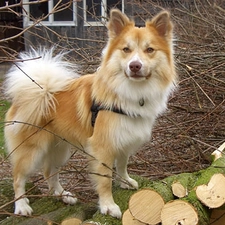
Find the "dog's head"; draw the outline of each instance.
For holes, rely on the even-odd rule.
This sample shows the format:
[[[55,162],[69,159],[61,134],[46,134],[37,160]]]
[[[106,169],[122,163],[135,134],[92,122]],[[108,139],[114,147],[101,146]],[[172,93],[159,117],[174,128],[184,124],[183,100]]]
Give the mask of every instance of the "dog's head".
[[[104,52],[102,65],[112,74],[125,77],[131,81],[136,82],[143,82],[152,78],[159,79],[167,85],[169,83],[174,79],[175,74],[173,65],[172,34],[173,25],[170,19],[170,15],[167,11],[163,11],[157,15],[150,21],[146,21],[145,26],[140,28],[135,26],[134,22],[127,17],[127,16],[117,9],[113,9],[110,13],[110,19],[108,23],[108,32],[109,40]]]

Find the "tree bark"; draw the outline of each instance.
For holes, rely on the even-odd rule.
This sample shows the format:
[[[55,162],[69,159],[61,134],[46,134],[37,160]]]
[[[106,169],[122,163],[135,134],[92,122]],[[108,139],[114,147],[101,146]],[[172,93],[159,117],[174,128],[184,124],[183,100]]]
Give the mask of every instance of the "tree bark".
[[[222,210],[214,209],[212,212],[210,220],[210,224],[215,225],[224,225],[225,223],[225,210]]]

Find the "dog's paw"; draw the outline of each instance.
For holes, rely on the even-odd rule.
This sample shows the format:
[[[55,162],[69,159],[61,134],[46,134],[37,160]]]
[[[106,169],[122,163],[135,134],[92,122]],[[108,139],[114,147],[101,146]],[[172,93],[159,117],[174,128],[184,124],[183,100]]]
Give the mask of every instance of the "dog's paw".
[[[120,187],[124,189],[138,189],[138,185],[137,181],[129,177],[129,178],[124,181],[121,181],[121,183]]]
[[[122,215],[121,211],[118,205],[114,203],[110,203],[106,204],[101,204],[100,207],[100,212],[105,215],[111,215],[113,217],[120,219]]]
[[[27,198],[23,198],[18,200],[15,202],[15,209],[14,213],[17,214],[25,216],[27,216],[31,215],[33,211],[31,207],[29,205],[29,200]]]
[[[62,195],[62,199],[64,203],[68,204],[73,205],[77,202],[77,198],[74,197],[70,192],[64,191],[63,191]]]

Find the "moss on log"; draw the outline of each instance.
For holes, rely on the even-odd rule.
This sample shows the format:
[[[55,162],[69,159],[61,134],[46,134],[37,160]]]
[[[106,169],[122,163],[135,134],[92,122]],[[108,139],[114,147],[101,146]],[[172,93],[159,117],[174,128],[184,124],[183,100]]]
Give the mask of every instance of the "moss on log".
[[[165,225],[174,225],[178,224],[189,225],[193,225],[197,224],[204,225],[208,225],[210,221],[211,210],[200,202],[197,196],[196,191],[200,188],[199,193],[205,188],[209,190],[206,195],[207,200],[201,198],[204,193],[200,193],[200,198],[203,203],[209,206],[216,205],[218,200],[217,198],[221,198],[223,200],[225,196],[220,190],[224,190],[225,188],[224,173],[225,175],[225,155],[220,153],[224,150],[224,143],[215,154],[215,152],[213,153],[215,161],[207,168],[199,171],[192,174],[194,178],[190,186],[192,189],[188,194],[188,196],[180,199],[181,200],[175,200],[166,204],[162,210],[161,216],[162,218],[162,223]],[[219,187],[219,193],[213,186],[217,185],[221,187]],[[180,209],[182,204],[185,204],[185,210]],[[221,203],[216,206],[220,207]],[[170,216],[174,214],[176,216]],[[179,175],[182,176],[182,174]]]
[[[31,190],[28,195],[34,196],[29,198],[31,206],[34,210],[35,213],[32,216],[26,217],[15,215],[13,213],[14,198],[14,194],[12,184],[12,180],[4,180],[0,182],[0,200],[1,204],[0,208],[1,214],[1,225],[10,225],[14,224],[23,225],[46,225],[47,223],[52,224],[59,224],[63,219],[68,218],[75,217],[82,218],[82,220],[85,220],[92,217],[92,216],[97,210],[96,205],[92,204],[85,204],[79,203],[74,206],[70,206],[65,204],[60,200],[56,197],[52,197],[42,196],[40,190],[35,186],[31,183],[26,185],[27,190]]]
[[[197,177],[192,173],[184,173],[180,174],[168,177],[163,180],[169,185],[167,186],[171,186],[172,190],[174,196],[179,197],[177,198],[185,197],[192,188],[194,185],[197,179]]]
[[[47,224],[58,224],[67,218],[77,218],[81,221],[86,220],[82,223],[85,225],[89,224],[108,225],[121,225],[122,221],[107,215],[103,215],[97,210],[97,206],[92,204],[85,204],[79,203],[74,206],[67,206],[55,197],[49,197],[41,196],[40,191],[35,187],[31,189],[30,195],[33,195],[37,197],[30,198],[31,205],[34,210],[35,214],[29,218],[27,217],[19,217],[11,214],[13,210],[13,198],[12,180],[8,181],[0,181],[0,188],[1,218],[2,220],[1,225],[9,225],[13,224],[26,225],[30,224],[35,225]],[[182,200],[186,206],[190,206],[190,212],[196,212],[199,225],[208,225],[209,221],[210,210],[202,204],[197,198],[196,193],[196,189],[199,185],[208,184],[211,178],[215,174],[225,174],[225,158],[222,153],[218,158],[218,153],[215,161],[213,162],[211,166],[203,170],[193,173],[184,173],[166,178],[161,181],[154,181],[138,176],[133,176],[139,184],[139,190],[148,188],[148,189],[158,194],[163,201],[163,207],[160,206],[159,215],[166,205],[171,203],[174,198],[172,191],[172,185],[178,183],[182,185],[188,194],[189,195],[179,200],[180,202]],[[134,190],[122,190],[119,186],[114,184],[113,187],[113,194],[115,202],[120,206],[122,212],[126,212],[127,216],[128,203],[131,196],[138,191]],[[140,222],[135,216],[134,224],[146,224],[146,222]],[[177,213],[181,216],[181,220],[180,224],[184,224],[185,218],[182,217],[182,213]],[[134,205],[138,205],[139,200],[138,199]],[[195,222],[191,221],[191,225],[194,225]],[[143,208],[143,204],[137,207]],[[148,204],[152,204],[150,199]],[[7,187],[5,190],[3,186]],[[133,214],[128,220],[132,218]],[[9,216],[6,220],[6,216]],[[173,221],[172,223],[169,225],[173,225]],[[125,223],[124,225],[129,225]]]
[[[122,212],[124,212],[128,207],[128,203],[130,196],[136,191],[132,190],[127,190],[121,189],[118,185],[114,187],[113,188],[113,194],[115,202],[119,205]],[[106,215],[102,215],[98,210],[93,216],[92,218],[86,221],[82,224],[86,224],[90,223],[95,224],[96,222],[100,225],[102,224],[107,225],[120,225],[122,224],[121,219],[117,219],[112,217],[113,216]]]
[[[135,193],[136,191],[137,190],[133,190],[121,189],[119,185],[120,184],[114,184],[113,187],[113,196],[115,201],[119,206],[123,214],[128,208],[128,203],[131,195]],[[93,224],[98,223],[98,225],[103,225],[101,224],[108,225],[122,225],[122,223],[121,219],[117,219],[112,217],[108,215],[102,215],[98,210],[93,216],[92,218],[88,220],[83,223],[85,225],[89,223],[89,224]],[[149,180],[149,179],[138,176],[132,176],[132,178],[136,180],[138,182],[139,186],[140,189],[146,187],[150,184],[154,183],[154,182]]]

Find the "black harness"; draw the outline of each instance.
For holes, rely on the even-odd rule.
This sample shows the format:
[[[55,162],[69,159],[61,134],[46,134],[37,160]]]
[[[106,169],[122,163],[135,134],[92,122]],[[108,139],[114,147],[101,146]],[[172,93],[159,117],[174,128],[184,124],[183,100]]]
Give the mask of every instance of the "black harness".
[[[126,113],[121,109],[115,106],[114,106],[111,108],[106,107],[100,103],[96,103],[94,100],[91,107],[91,112],[92,114],[91,119],[91,123],[92,127],[94,127],[97,116],[99,111],[102,110],[110,111],[120,114],[125,115],[129,115]]]

